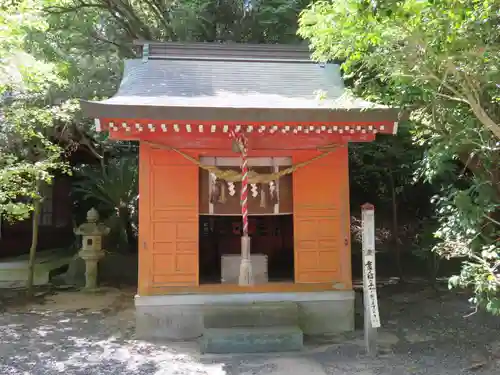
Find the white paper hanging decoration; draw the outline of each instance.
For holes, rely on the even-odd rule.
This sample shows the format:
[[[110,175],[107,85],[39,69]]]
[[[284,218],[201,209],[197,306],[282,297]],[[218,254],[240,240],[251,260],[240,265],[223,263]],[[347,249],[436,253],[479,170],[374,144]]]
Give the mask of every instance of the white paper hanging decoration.
[[[256,198],[258,195],[258,189],[257,184],[251,184],[251,189],[252,197]]]
[[[215,174],[211,173],[210,176],[211,183],[210,190],[210,203],[215,204],[220,197],[220,193],[219,188],[217,181],[217,176],[216,178]]]
[[[270,181],[269,184],[270,198],[273,199],[274,199],[274,196],[276,188],[274,181]]]
[[[230,196],[234,196],[236,192],[235,191],[235,186],[233,182],[228,182],[228,191]]]

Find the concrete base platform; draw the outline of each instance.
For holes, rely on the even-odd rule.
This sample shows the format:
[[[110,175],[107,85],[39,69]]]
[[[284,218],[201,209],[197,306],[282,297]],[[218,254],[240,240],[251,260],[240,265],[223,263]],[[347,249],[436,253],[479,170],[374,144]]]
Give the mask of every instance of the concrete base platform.
[[[217,318],[218,312],[223,316],[224,305],[231,305],[233,309],[252,311],[246,319],[242,317],[243,325],[248,325],[247,321],[255,321],[262,325],[268,318],[292,326],[296,325],[294,319],[298,319],[298,327],[306,336],[325,335],[331,335],[354,330],[354,291],[327,291],[325,292],[274,293],[216,294],[165,295],[161,296],[136,296],[135,302],[136,308],[136,333],[138,337],[145,339],[194,340],[203,335],[205,328],[228,328],[227,324],[221,324],[225,318]],[[276,305],[283,304],[283,308],[275,307],[267,310],[262,318],[258,318],[259,304],[269,304]]]
[[[284,326],[282,327],[266,327],[250,328],[246,327],[240,328],[220,328],[206,329],[203,336],[199,340],[201,351],[204,353],[227,354],[232,353],[259,353],[289,351],[297,351],[303,349],[303,333],[299,328],[294,326],[288,327]]]
[[[34,285],[44,285],[49,283],[50,272],[69,264],[74,255],[73,253],[69,252],[65,249],[55,249],[53,250],[41,251],[37,253],[34,274]],[[0,261],[0,288],[11,288],[25,286],[28,275],[28,269],[29,255],[26,254],[18,257],[7,258]]]

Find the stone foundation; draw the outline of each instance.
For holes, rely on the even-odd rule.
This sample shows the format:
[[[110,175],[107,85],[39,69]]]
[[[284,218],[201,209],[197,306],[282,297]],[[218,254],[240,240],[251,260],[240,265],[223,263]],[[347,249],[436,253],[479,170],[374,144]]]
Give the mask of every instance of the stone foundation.
[[[138,338],[145,339],[191,340],[195,339],[201,336],[204,328],[203,317],[201,306],[136,306],[136,334]]]
[[[136,331],[139,338],[148,339],[193,340],[203,335],[204,328],[204,315],[220,308],[221,305],[234,305],[257,304],[269,302],[276,304],[282,302],[287,304],[296,303],[298,307],[299,326],[305,335],[325,335],[354,330],[354,291],[329,291],[327,292],[295,293],[266,293],[222,294],[179,295],[157,296],[136,296],[135,302],[136,308]],[[291,309],[285,309],[281,310],[284,315]],[[283,316],[284,321],[289,317]]]

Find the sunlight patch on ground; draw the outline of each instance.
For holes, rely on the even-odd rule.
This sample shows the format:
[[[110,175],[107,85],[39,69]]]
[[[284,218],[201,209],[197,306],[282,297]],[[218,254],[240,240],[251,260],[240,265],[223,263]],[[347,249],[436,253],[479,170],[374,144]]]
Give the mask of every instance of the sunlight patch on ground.
[[[271,375],[300,375],[327,375],[323,368],[319,363],[301,357],[297,358],[283,357],[277,357],[266,361],[265,362],[252,365],[246,365],[240,375],[253,375],[257,373]]]
[[[364,344],[362,330],[342,335],[337,340],[311,343],[303,353],[270,353],[246,355],[201,355],[197,343],[168,342],[149,342],[135,339],[135,322],[133,302],[133,293],[108,293],[90,295],[79,292],[64,292],[52,299],[51,305],[33,304],[20,312],[0,314],[0,375],[217,375],[369,375],[378,374],[393,375],[410,374],[427,375],[432,374],[449,375],[466,374],[465,369],[474,368],[475,374],[488,375],[499,374],[500,345],[498,341],[498,318],[479,313],[465,320],[464,316],[469,307],[464,297],[448,293],[406,290],[398,293],[390,291],[381,294],[381,306],[384,326],[380,331],[380,337],[391,350],[384,350],[376,360],[364,355]],[[89,303],[95,299],[101,301]]]
[[[112,358],[114,362],[123,366],[126,371],[136,372],[146,365],[156,369],[151,375],[195,374],[220,375],[228,375],[221,364],[202,364],[195,358],[189,355],[173,353],[167,345],[156,345],[133,340],[122,342],[117,342],[115,336],[108,339],[93,342],[80,338],[70,337],[70,339],[79,350],[69,355],[67,359],[60,361],[54,361],[50,364],[53,370],[59,372],[76,367],[82,370],[86,368],[91,369],[97,364],[107,359]]]
[[[55,313],[84,311],[91,312],[98,312],[106,309],[113,308],[118,310],[124,307],[132,307],[133,305],[135,290],[131,289],[121,290],[113,288],[104,288],[95,293],[89,293],[82,290],[77,292],[73,291],[60,291],[55,294],[46,296],[44,300],[43,304],[35,303],[30,303],[20,306],[9,308],[8,311],[12,313],[23,313],[27,312],[36,313]]]
[[[11,324],[0,327],[0,343],[7,343],[11,341],[11,340],[15,340],[20,339],[21,335],[17,332],[17,329],[22,327],[22,325],[18,324]]]

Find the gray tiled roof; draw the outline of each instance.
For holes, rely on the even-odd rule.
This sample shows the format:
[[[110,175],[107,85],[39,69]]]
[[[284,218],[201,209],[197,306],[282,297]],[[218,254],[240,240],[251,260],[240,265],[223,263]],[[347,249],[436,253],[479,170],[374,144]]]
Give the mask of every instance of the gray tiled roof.
[[[313,62],[243,61],[226,61],[214,59],[178,59],[150,60],[144,62],[140,59],[125,60],[124,76],[117,94],[113,97],[100,103],[104,104],[153,106],[213,107],[230,108],[343,108],[347,109],[362,108],[381,108],[366,101],[346,97],[339,66],[335,64],[321,65]]]
[[[273,45],[222,44],[205,43],[191,44],[167,43],[152,43],[148,53],[146,47],[150,43],[142,43],[144,59],[134,59],[125,61],[124,75],[118,91],[112,98],[98,102],[80,101],[83,114],[92,117],[118,120],[131,118],[155,121],[197,122],[282,123],[388,123],[398,121],[399,109],[376,105],[347,95],[342,80],[339,66],[335,64],[321,65],[311,61],[308,49],[301,46]]]

